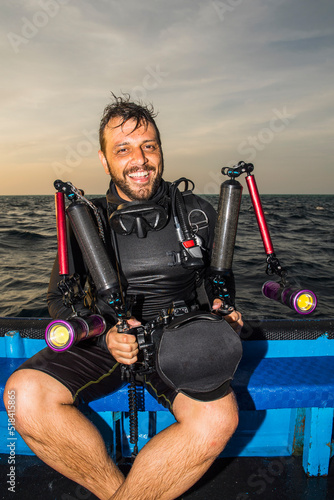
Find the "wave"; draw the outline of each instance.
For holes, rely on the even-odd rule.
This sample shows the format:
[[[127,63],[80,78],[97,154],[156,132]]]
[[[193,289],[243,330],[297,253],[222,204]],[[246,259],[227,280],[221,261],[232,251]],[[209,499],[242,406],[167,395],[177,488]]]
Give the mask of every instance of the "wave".
[[[42,233],[38,233],[34,231],[30,231],[14,229],[9,229],[5,230],[0,230],[0,238],[7,237],[5,238],[9,237],[16,238],[20,240],[42,240],[47,239],[51,237],[51,235],[47,235]]]

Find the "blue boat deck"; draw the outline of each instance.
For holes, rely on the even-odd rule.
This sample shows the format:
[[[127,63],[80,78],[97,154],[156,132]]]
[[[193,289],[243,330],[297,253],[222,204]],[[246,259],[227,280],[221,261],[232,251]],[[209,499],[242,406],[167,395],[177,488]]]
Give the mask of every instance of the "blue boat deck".
[[[318,321],[298,321],[291,322],[277,321],[250,325],[251,337],[245,331],[244,356],[233,382],[240,409],[240,423],[237,431],[222,454],[203,478],[192,488],[181,499],[230,500],[248,500],[252,498],[262,500],[334,500],[334,448],[333,433],[334,391],[334,320]],[[41,499],[45,500],[94,499],[93,495],[50,468],[33,455],[18,434],[15,443],[15,494],[18,499]],[[131,454],[126,388],[93,403],[82,409],[92,421],[99,425],[111,455],[125,472],[130,469],[126,462]],[[25,359],[44,346],[42,338],[31,338],[30,332],[17,328],[21,332],[9,331],[6,326],[4,333],[0,332],[0,394],[4,389],[4,384],[10,374]],[[147,393],[139,413],[139,450],[150,437],[171,423],[172,416]],[[8,417],[0,401],[0,478],[1,482],[0,499],[6,500],[13,497],[13,491],[8,490],[10,477],[8,442]]]

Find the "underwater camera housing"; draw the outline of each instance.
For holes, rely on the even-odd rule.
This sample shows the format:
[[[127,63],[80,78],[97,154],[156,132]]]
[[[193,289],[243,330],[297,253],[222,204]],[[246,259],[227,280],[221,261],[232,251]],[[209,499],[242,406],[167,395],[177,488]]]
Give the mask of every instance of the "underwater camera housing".
[[[136,364],[136,373],[144,374],[148,374],[155,370],[156,353],[163,333],[163,328],[170,324],[175,319],[190,313],[190,310],[183,300],[174,301],[169,309],[162,309],[161,313],[152,321],[134,328],[129,329],[123,328],[124,323],[119,326],[119,332],[129,334],[135,335],[138,345],[139,352],[138,357],[138,361]],[[130,367],[124,365],[123,372],[127,373],[125,378],[129,378],[129,374],[126,369]]]

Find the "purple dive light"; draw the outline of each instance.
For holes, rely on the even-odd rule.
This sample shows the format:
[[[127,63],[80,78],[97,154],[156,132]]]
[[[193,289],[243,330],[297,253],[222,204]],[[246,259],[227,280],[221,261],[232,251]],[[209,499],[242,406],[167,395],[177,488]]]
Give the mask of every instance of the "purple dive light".
[[[80,341],[103,334],[106,329],[106,324],[104,318],[99,315],[92,315],[84,318],[76,317],[68,321],[62,320],[53,320],[47,327],[45,333],[46,344],[53,350],[59,352],[64,351]]]
[[[291,285],[283,286],[279,283],[272,281],[268,281],[262,285],[262,292],[265,297],[278,301],[286,305],[300,314],[309,314],[313,312],[317,305],[317,300],[316,295],[312,291],[305,289],[289,286]]]

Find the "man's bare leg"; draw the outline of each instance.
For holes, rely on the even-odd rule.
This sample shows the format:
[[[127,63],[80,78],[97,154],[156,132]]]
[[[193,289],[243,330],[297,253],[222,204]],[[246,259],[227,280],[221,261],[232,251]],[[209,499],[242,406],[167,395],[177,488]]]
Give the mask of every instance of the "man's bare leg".
[[[237,422],[237,407],[232,393],[221,400],[208,403],[200,403],[180,394],[176,398],[173,409],[177,422],[151,439],[138,455],[125,482],[123,476],[108,455],[102,438],[96,429],[72,404],[72,396],[64,386],[44,373],[33,370],[21,370],[13,375],[6,386],[5,395],[11,390],[15,389],[17,429],[30,447],[42,460],[53,468],[91,491],[102,500],[109,498],[116,500],[172,500],[187,490],[202,476],[225,446],[236,428]]]
[[[123,475],[109,457],[103,440],[100,434],[93,424],[87,419],[72,405],[73,401],[70,391],[59,382],[48,375],[36,370],[25,369],[14,373],[7,383],[4,395],[4,401],[7,409],[8,401],[6,396],[10,390],[15,390],[16,422],[16,428],[33,452],[52,468],[91,491],[99,498],[103,500],[107,499],[117,490],[124,480]]]
[[[110,500],[171,500],[176,498],[186,491],[201,478],[225,446],[237,427],[238,419],[238,411],[233,392],[220,400],[207,403],[195,401],[181,394],[175,399],[173,410],[177,422],[161,432],[150,440],[139,453],[127,478]]]

